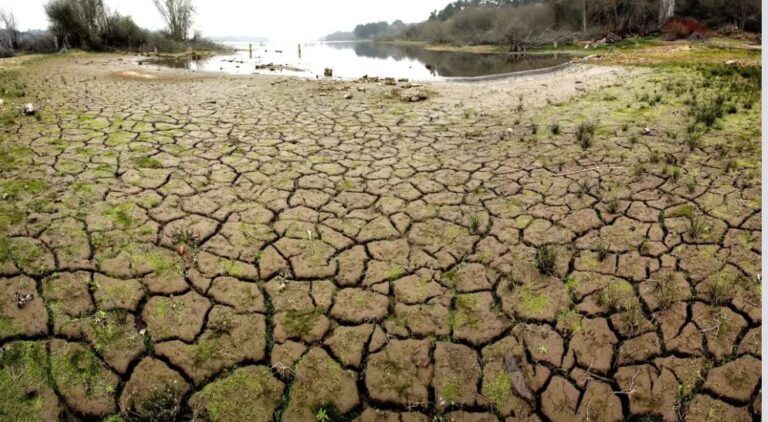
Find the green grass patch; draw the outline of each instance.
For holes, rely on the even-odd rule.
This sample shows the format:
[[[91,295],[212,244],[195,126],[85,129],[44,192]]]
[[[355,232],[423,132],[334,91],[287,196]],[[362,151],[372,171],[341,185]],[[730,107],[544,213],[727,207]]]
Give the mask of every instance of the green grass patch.
[[[159,160],[148,157],[137,157],[132,159],[133,164],[138,168],[142,168],[153,169],[159,168],[163,165]]]

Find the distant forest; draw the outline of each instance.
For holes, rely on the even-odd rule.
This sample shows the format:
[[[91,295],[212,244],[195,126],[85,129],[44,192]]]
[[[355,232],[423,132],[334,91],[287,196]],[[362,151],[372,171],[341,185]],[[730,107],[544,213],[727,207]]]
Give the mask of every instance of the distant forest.
[[[504,45],[524,42],[549,41],[573,36],[590,37],[611,32],[620,35],[636,34],[641,35],[657,32],[670,17],[676,16],[696,19],[704,26],[714,29],[725,27],[756,32],[760,31],[761,0],[456,0],[441,10],[434,10],[424,22],[413,24],[378,22],[359,25],[352,32],[334,34],[337,39],[370,39],[387,40],[396,39],[459,44],[493,44]]]

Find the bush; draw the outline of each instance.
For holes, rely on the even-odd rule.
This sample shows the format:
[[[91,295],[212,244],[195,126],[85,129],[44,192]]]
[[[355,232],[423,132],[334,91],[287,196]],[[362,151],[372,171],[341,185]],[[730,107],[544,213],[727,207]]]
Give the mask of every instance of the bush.
[[[45,11],[51,23],[51,29],[64,44],[69,46],[93,49],[100,49],[102,45],[101,37],[106,21],[106,13],[102,0],[52,0],[45,5]]]
[[[102,35],[103,45],[114,48],[126,48],[131,49],[136,48],[147,43],[149,38],[147,32],[134,23],[130,17],[114,14],[108,18],[105,33]]]
[[[41,53],[48,53],[55,52],[57,48],[57,44],[55,36],[50,31],[31,31],[26,33],[21,33],[19,44],[19,51]]]
[[[595,127],[594,123],[590,122],[582,122],[577,128],[577,139],[579,144],[582,148],[586,150],[592,145],[595,131]]]
[[[665,39],[674,40],[687,38],[696,33],[703,35],[706,35],[709,31],[705,25],[693,18],[672,17],[662,27],[662,33]]]
[[[544,245],[536,248],[535,260],[535,264],[540,273],[544,275],[554,275],[556,268],[557,254],[554,248],[548,245]]]

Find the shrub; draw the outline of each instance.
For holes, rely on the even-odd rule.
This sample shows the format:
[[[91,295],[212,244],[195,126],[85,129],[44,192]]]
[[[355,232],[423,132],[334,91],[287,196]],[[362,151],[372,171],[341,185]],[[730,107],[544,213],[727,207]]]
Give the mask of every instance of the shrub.
[[[577,131],[577,139],[580,146],[584,149],[588,149],[592,144],[595,131],[595,127],[594,123],[590,122],[583,122],[578,126]]]
[[[102,37],[104,45],[115,48],[125,48],[132,49],[140,46],[146,44],[149,38],[147,32],[141,28],[128,16],[122,16],[118,14],[114,14],[107,19],[106,29]]]
[[[535,260],[536,266],[540,273],[546,275],[552,275],[555,273],[556,265],[556,260],[557,256],[556,252],[552,246],[544,245],[537,248],[536,251]]]
[[[662,33],[665,38],[671,40],[687,38],[696,33],[703,35],[706,35],[709,31],[707,27],[696,19],[688,17],[672,17],[662,27]]]

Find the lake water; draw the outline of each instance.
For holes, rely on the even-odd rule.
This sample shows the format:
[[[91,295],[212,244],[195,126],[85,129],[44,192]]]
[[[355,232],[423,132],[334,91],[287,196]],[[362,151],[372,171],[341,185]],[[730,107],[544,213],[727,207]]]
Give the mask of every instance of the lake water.
[[[487,76],[550,67],[567,62],[572,58],[562,54],[485,54],[458,52],[432,51],[418,46],[367,42],[320,42],[288,45],[253,43],[250,56],[247,43],[232,43],[227,45],[238,50],[234,53],[215,56],[200,60],[184,60],[168,59],[145,61],[144,65],[155,65],[199,71],[209,71],[242,74],[264,73],[306,77],[323,77],[325,67],[333,69],[333,78],[356,79],[363,76],[405,78],[417,81],[444,80],[449,78]]]

